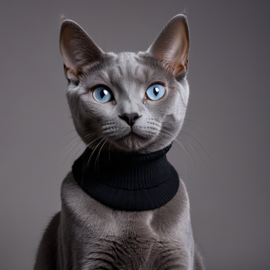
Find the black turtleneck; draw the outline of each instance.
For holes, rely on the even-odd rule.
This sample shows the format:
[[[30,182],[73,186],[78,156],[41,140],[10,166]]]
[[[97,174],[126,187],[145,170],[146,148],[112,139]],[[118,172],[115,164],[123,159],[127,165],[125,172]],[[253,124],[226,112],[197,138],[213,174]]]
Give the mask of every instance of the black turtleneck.
[[[100,153],[99,158],[97,153],[88,148],[84,152],[74,163],[72,167],[72,172],[75,179],[81,188],[93,198],[110,207],[121,210],[132,211],[139,211],[150,210],[161,207],[171,200],[175,195],[179,187],[179,179],[176,171],[166,158],[166,154],[172,146],[170,145],[159,151],[143,155],[134,155],[119,153],[110,153],[105,151]]]

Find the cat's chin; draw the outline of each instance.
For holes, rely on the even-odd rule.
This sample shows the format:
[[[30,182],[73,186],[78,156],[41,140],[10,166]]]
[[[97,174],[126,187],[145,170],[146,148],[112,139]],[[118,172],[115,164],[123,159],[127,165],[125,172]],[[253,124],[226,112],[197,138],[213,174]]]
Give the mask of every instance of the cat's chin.
[[[145,137],[132,131],[131,132],[124,136],[118,139],[114,140],[114,146],[117,150],[121,151],[130,152],[141,152],[141,150],[147,146],[151,140],[149,137]]]

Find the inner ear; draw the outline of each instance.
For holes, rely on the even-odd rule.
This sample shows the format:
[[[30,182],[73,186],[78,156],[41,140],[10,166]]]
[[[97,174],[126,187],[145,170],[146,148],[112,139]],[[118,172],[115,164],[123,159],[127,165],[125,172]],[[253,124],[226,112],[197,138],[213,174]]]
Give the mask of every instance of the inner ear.
[[[78,81],[79,77],[84,71],[87,68],[91,66],[98,61],[99,61],[103,54],[103,52],[79,25],[73,21],[69,20],[64,20],[61,26],[60,33],[60,49],[64,64],[64,69],[67,79],[71,81]]]
[[[187,20],[186,15],[180,14],[172,18],[159,35],[154,42],[147,51],[154,57],[161,62],[164,68],[172,73],[174,77],[178,77],[187,71],[188,67],[189,40],[189,34]]]

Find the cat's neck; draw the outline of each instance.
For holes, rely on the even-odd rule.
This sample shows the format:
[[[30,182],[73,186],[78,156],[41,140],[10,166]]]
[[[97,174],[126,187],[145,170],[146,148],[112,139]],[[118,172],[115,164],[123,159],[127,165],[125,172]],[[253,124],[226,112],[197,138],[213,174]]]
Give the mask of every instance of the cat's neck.
[[[162,206],[172,199],[178,190],[179,182],[177,173],[167,159],[166,154],[172,146],[170,145],[156,152],[143,155],[134,154],[134,155],[120,153],[98,152],[94,152],[88,147],[84,152],[74,163],[72,168],[73,176],[77,182],[85,192],[95,199],[108,206],[121,210],[136,211],[151,210]]]

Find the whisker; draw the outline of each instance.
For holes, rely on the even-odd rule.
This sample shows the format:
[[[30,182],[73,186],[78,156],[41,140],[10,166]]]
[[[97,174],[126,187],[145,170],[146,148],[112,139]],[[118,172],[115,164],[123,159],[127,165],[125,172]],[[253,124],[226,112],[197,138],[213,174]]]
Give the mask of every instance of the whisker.
[[[98,174],[98,176],[100,179],[99,174],[99,169],[98,164],[99,166],[98,161],[99,163],[99,158],[102,148],[106,143],[108,140],[108,138],[104,138],[106,139],[102,145],[101,146],[99,151],[95,162],[94,169],[95,171],[96,165],[97,163]]]
[[[175,138],[175,142],[182,148],[190,160],[193,168],[196,174],[197,177],[197,172],[195,164],[196,164],[196,163],[193,157],[186,149],[177,139],[178,138]],[[163,135],[167,136],[167,138],[171,138],[171,135],[166,132],[167,131],[162,130],[159,132],[164,134]]]
[[[175,140],[185,152],[188,156],[190,159],[194,170],[197,177],[197,175],[196,164],[194,159],[191,154],[187,151],[183,145],[175,138]]]
[[[206,166],[207,166],[199,153],[192,145],[190,142],[189,144],[189,142],[186,138],[182,136],[181,139],[184,139],[186,142],[192,149],[197,155],[200,159],[205,165]],[[180,136],[181,136],[181,134],[177,135]]]
[[[113,140],[110,140],[109,149],[108,148],[109,159],[111,162],[110,152],[110,148],[112,141]]]
[[[95,151],[100,144],[103,140],[104,138],[103,139],[101,135],[99,138],[97,138],[89,144],[88,145],[88,146],[94,142],[95,141],[101,138],[101,140],[96,146],[92,152],[89,158],[88,159],[88,160],[85,165],[83,169],[83,176],[84,174],[86,169],[89,165],[91,161],[93,155]]]
[[[96,132],[92,132],[94,133],[87,134],[82,137],[78,136],[74,137],[70,140],[69,141],[70,145],[63,149],[58,156],[58,161],[61,157],[61,160],[64,156],[65,154],[65,157],[60,167],[60,175],[62,175],[62,173],[64,165],[65,164],[67,159],[76,147],[77,147],[79,143],[83,142],[83,140],[81,139],[90,138],[94,136],[95,136]],[[74,139],[76,140],[71,143],[72,139],[73,141]],[[81,151],[81,150],[82,149],[78,150]]]
[[[189,119],[186,117],[185,116],[185,121],[188,121],[193,122],[199,124],[205,128],[207,129],[207,127],[201,123],[197,121]]]
[[[185,170],[185,175],[184,176],[186,180],[187,178],[187,168],[185,160],[181,154],[181,153],[173,143],[172,148],[173,149],[175,149],[181,158],[184,164]]]
[[[59,138],[56,142],[56,144],[58,144],[60,140],[61,140],[68,135],[73,132],[76,132],[76,130],[74,129],[70,131],[65,134]]]
[[[90,134],[90,136],[84,136],[84,139],[89,139],[97,134],[97,132],[93,132],[95,133]],[[77,151],[76,152],[73,157],[74,160],[75,156],[77,156],[79,152],[83,151],[80,149]],[[82,139],[81,142],[84,143],[84,147],[87,147],[87,143],[86,145],[85,143]],[[84,149],[85,151],[85,148]]]
[[[190,126],[185,123],[182,125],[193,130],[197,132],[203,136],[205,139],[206,137],[203,133],[196,129]],[[181,133],[181,132],[180,131],[180,133]]]
[[[102,138],[101,140],[96,146],[90,156],[88,160],[87,165],[87,167],[89,163],[90,165],[92,157],[95,151],[98,147],[103,141],[104,140],[107,138]]]
[[[217,165],[215,163],[207,152],[204,148],[193,136],[186,132],[183,131],[181,132],[187,135],[197,142],[207,155],[209,158],[213,163],[213,164]]]
[[[64,159],[61,164],[60,171],[60,175],[62,175],[63,168],[66,161],[69,155],[78,144],[81,140],[79,139],[81,138],[77,138],[77,140],[71,145],[66,149],[65,153],[68,151],[66,150],[70,150]]]
[[[71,141],[75,140],[75,142],[78,140],[80,140],[80,138],[78,134],[76,135],[70,139],[60,151],[55,161],[57,162],[66,152],[73,144],[74,142]],[[69,145],[70,143],[71,145],[71,146]]]
[[[72,142],[75,138],[76,140],[69,146],[64,146],[63,148],[58,155],[56,159],[56,163],[61,157],[62,159],[62,157],[74,144],[75,143],[79,140],[80,141],[81,139],[85,139],[86,138],[91,137],[95,134],[97,133],[95,131],[94,133],[88,134],[87,134],[81,138],[78,134],[71,139],[67,142],[67,145]]]
[[[82,142],[81,138],[79,137],[77,141],[73,143],[73,145],[68,148],[70,149],[71,147],[71,149],[66,156],[63,162],[62,163],[60,172],[62,173],[62,170],[65,163],[68,157],[72,152],[78,145],[81,141]],[[86,137],[85,135],[84,137]]]

